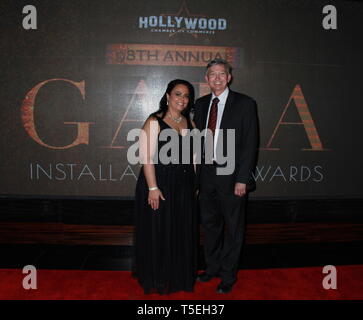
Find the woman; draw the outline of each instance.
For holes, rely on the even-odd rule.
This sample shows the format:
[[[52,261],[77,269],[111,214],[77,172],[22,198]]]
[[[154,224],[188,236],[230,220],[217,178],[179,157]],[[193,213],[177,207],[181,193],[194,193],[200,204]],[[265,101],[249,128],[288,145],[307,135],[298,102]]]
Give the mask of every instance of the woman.
[[[194,129],[189,114],[194,101],[194,88],[188,81],[176,79],[170,82],[165,93],[160,102],[159,110],[150,115],[143,126],[143,133],[140,137],[140,155],[143,165],[137,182],[135,198],[136,207],[135,226],[135,265],[134,274],[143,288],[145,293],[155,293],[166,294],[178,291],[193,291],[197,265],[197,223],[195,209],[194,177],[195,177],[191,148],[183,148],[183,139],[189,139],[190,135],[184,129]],[[169,164],[164,164],[160,161],[155,161],[156,156],[163,157],[161,148],[172,141],[172,148],[179,148],[179,160]],[[176,140],[164,139],[160,137],[164,130],[170,133],[174,133]],[[182,159],[190,159],[187,164],[182,164]]]

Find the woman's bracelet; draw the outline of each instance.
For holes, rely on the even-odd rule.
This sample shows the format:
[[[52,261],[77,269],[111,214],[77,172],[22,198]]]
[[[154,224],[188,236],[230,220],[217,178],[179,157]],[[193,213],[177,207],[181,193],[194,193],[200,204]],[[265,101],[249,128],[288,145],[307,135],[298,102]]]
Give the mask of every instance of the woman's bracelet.
[[[159,188],[157,187],[149,187],[149,191],[157,190]]]

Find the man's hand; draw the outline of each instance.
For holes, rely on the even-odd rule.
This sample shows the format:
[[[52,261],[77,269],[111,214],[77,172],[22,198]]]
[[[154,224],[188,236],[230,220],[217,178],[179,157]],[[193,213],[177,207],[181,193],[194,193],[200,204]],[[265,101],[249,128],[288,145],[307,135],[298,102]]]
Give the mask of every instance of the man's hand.
[[[234,192],[235,195],[241,197],[245,195],[246,193],[246,184],[237,182],[235,185]]]

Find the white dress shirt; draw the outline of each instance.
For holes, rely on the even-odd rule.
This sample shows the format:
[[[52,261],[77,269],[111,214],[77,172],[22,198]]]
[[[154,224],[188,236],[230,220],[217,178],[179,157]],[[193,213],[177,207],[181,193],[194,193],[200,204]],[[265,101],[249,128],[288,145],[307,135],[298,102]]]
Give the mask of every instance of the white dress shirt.
[[[229,89],[228,87],[218,96],[214,95],[214,93],[212,93],[212,97],[209,106],[208,110],[206,123],[205,127],[208,128],[208,125],[210,110],[212,103],[213,99],[217,97],[219,99],[217,113],[217,118],[215,131],[214,138],[214,145],[213,160],[217,159],[216,158],[216,148],[218,137],[220,125],[227,98],[229,93]]]

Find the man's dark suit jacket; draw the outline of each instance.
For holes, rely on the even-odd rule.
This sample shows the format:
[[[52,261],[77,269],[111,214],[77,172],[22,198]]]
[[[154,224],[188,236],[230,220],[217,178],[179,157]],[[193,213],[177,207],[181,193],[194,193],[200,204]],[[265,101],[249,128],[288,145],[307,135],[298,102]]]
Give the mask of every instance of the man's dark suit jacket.
[[[258,140],[257,109],[256,103],[254,99],[246,95],[229,90],[229,93],[226,102],[219,129],[235,129],[235,169],[233,173],[229,175],[217,175],[218,183],[227,193],[234,193],[234,187],[236,182],[245,183],[247,186],[247,190],[251,190],[255,188],[255,181],[252,174],[255,164]],[[206,129],[206,122],[211,98],[213,94],[209,94],[198,99],[195,104],[195,111],[193,120],[200,131]],[[204,160],[202,154],[202,164],[197,165],[196,184],[198,189],[200,184],[199,179]],[[223,134],[223,155],[227,156],[227,135],[225,131]],[[218,139],[217,148],[221,140],[219,135]]]

